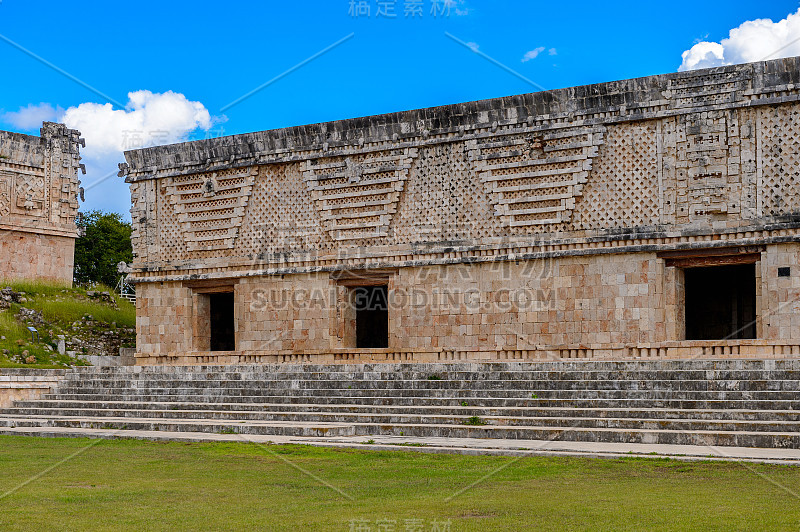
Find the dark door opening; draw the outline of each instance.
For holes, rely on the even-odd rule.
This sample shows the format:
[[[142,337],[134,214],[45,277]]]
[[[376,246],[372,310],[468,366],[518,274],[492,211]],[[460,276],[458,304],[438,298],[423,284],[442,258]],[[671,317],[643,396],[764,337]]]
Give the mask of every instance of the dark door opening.
[[[354,288],[354,300],[356,315],[356,348],[388,348],[388,285],[379,286],[359,287]]]
[[[688,268],[684,270],[685,278],[685,294],[686,340],[756,339],[756,283],[755,264],[738,265]]]
[[[209,326],[210,340],[210,351],[235,351],[235,345],[234,300],[234,294],[230,292],[228,293],[215,293],[209,294],[210,316]]]

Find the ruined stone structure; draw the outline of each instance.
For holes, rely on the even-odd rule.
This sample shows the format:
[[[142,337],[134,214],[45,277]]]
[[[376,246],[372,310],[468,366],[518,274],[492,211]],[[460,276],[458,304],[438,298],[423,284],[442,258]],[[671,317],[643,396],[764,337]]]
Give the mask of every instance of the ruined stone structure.
[[[75,222],[78,206],[78,196],[81,192],[77,171],[84,168],[80,162],[79,147],[85,144],[78,131],[68,129],[62,124],[44,122],[40,137],[0,131],[0,279],[41,279],[72,283],[74,262],[74,240],[78,236]]]
[[[130,151],[121,169],[132,191],[135,259],[130,279],[137,284],[137,359],[140,364],[505,360],[700,357],[797,357],[800,351],[800,61],[794,58],[608,83]]]

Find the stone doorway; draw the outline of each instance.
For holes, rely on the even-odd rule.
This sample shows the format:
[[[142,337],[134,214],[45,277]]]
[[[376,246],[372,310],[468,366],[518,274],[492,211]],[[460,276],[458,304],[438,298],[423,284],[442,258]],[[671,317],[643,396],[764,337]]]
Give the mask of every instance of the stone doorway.
[[[234,292],[224,292],[208,294],[209,302],[209,319],[210,351],[235,351]]]
[[[353,302],[355,307],[356,321],[356,348],[387,348],[389,342],[388,289],[388,285],[378,285],[376,286],[361,286],[352,288],[353,292]]]
[[[335,319],[337,335],[341,343],[337,347],[348,349],[387,349],[395,341],[390,333],[393,326],[393,319],[389,311],[389,300],[396,271],[388,269],[377,269],[373,270],[350,270],[331,273],[330,277],[337,290],[337,300],[335,313],[331,317]]]
[[[235,280],[222,283],[208,280],[187,282],[183,285],[192,290],[192,350],[196,352],[221,351],[235,351],[237,347],[237,317]]]
[[[756,339],[757,335],[756,319],[757,315],[757,286],[756,263],[686,268],[684,272],[685,300],[685,327],[687,340]]]

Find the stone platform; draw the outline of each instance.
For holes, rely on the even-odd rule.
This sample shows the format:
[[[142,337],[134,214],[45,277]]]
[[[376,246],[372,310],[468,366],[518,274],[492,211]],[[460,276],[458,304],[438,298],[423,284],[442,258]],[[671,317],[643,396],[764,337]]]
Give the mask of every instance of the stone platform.
[[[51,372],[59,382],[40,397],[14,401],[13,406],[0,409],[0,433],[57,436],[124,437],[156,439],[247,441],[422,450],[429,452],[460,452],[498,454],[556,453],[614,456],[632,453],[652,455],[788,461],[800,460],[800,359],[782,360],[728,360],[520,362],[496,363],[313,365],[288,364],[274,365],[81,368]],[[21,374],[23,370],[2,370],[2,376]]]
[[[793,359],[800,358],[800,344],[795,341],[753,340],[696,340],[630,345],[582,345],[570,347],[540,347],[528,349],[469,350],[463,349],[361,349],[305,350],[301,353],[286,351],[227,352],[223,351],[172,352],[161,354],[135,353],[133,357],[136,365],[147,366],[156,365],[197,366],[215,365],[230,366],[257,364],[293,364],[335,365],[413,363],[481,363],[585,361],[615,361],[670,360]]]

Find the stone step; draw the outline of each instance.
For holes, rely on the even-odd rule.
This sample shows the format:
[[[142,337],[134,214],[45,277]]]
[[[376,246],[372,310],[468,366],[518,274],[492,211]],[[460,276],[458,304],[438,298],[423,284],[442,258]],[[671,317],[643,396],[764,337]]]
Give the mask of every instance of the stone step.
[[[297,381],[309,382],[330,381],[405,382],[409,381],[460,382],[501,381],[581,381],[585,380],[594,381],[612,380],[623,381],[680,381],[703,380],[719,381],[732,380],[744,381],[761,380],[800,380],[800,371],[654,371],[632,372],[495,372],[488,373],[448,372],[402,374],[374,373],[341,373],[277,374],[273,373],[253,374],[210,373],[164,374],[68,374],[63,376],[65,382],[105,385],[117,383],[142,382],[222,382],[226,381],[279,383]]]
[[[299,444],[333,448],[383,451],[390,450],[412,452],[505,456],[517,457],[528,456],[585,456],[597,458],[628,458],[635,456],[657,459],[670,458],[674,460],[693,461],[722,461],[755,462],[798,466],[800,462],[800,450],[780,448],[726,447],[710,447],[706,445],[667,445],[631,443],[525,440],[521,439],[509,440],[497,439],[413,437],[409,436],[372,436],[368,439],[360,436],[330,437],[255,436],[251,435],[208,433],[185,431],[181,432],[92,429],[65,427],[43,427],[11,428],[0,428],[0,433],[38,437],[71,437],[112,439],[127,438],[155,441],[212,442],[246,442],[256,444]]]
[[[795,391],[775,390],[679,390],[668,389],[636,390],[603,389],[557,390],[536,388],[521,389],[417,388],[331,388],[315,389],[311,388],[261,389],[254,387],[224,388],[157,388],[92,390],[70,387],[59,387],[59,391],[64,395],[101,393],[116,395],[122,398],[140,397],[158,395],[172,395],[177,398],[181,398],[193,395],[201,395],[215,397],[238,397],[271,394],[305,397],[315,396],[324,397],[378,396],[383,397],[449,397],[458,398],[477,395],[492,398],[532,398],[535,394],[538,398],[623,399],[648,399],[721,400],[742,399],[765,400],[800,400],[800,393]]]
[[[53,392],[0,410],[0,432],[83,431],[135,434],[159,432],[222,435],[236,433],[265,437],[310,439],[391,437],[438,438],[483,438],[493,440],[601,442],[791,448],[800,450],[800,360],[762,361],[733,360],[703,361],[581,362],[319,365],[75,368],[51,375],[60,380]],[[25,378],[23,373],[11,376],[0,369],[0,380]]]
[[[800,358],[782,359],[773,359],[720,358],[716,359],[667,359],[612,361],[594,360],[462,362],[418,363],[371,363],[349,364],[299,364],[295,363],[275,364],[200,365],[188,366],[148,366],[112,368],[80,367],[71,368],[67,371],[78,374],[85,373],[93,374],[100,373],[130,373],[179,374],[197,372],[209,372],[213,373],[228,372],[240,373],[251,372],[281,373],[304,372],[374,372],[401,373],[411,371],[421,372],[450,371],[466,371],[470,372],[491,371],[536,370],[562,371],[577,370],[611,370],[615,371],[636,370],[763,369],[789,369],[800,370]]]
[[[680,418],[633,418],[625,416],[528,416],[488,415],[477,410],[457,415],[437,414],[300,412],[193,410],[168,409],[164,410],[65,408],[41,409],[19,408],[10,408],[0,411],[0,418],[57,419],[89,417],[136,418],[154,418],[162,420],[245,421],[282,421],[302,423],[330,422],[335,423],[418,424],[466,425],[472,420],[481,424],[511,426],[529,426],[640,429],[662,429],[692,431],[710,430],[735,431],[800,432],[800,421],[778,420],[731,420]]]
[[[266,403],[276,402],[289,404],[313,402],[320,404],[349,404],[353,403],[381,407],[387,405],[446,405],[457,406],[466,401],[469,405],[484,406],[518,406],[610,408],[658,408],[711,409],[800,410],[800,398],[791,400],[717,399],[689,399],[673,398],[645,399],[613,398],[609,399],[585,398],[533,398],[529,397],[515,398],[495,398],[482,395],[476,396],[472,395],[436,397],[428,396],[423,397],[415,396],[408,397],[386,396],[358,396],[354,395],[345,397],[308,395],[302,396],[275,395],[217,396],[200,394],[179,396],[172,393],[159,395],[143,394],[131,397],[123,397],[118,394],[58,394],[43,394],[44,399],[52,400],[103,401],[127,400],[176,401],[201,402]]]
[[[708,430],[688,431],[635,428],[516,426],[496,425],[476,426],[437,424],[403,424],[335,423],[323,422],[311,423],[268,421],[225,422],[210,420],[187,420],[183,419],[165,420],[149,418],[79,417],[57,418],[28,418],[0,417],[0,427],[76,427],[124,432],[129,430],[144,431],[181,431],[262,435],[284,435],[317,437],[324,436],[360,436],[395,435],[400,436],[505,439],[521,439],[635,443],[753,447],[776,447],[794,449],[800,448],[800,433],[784,432],[763,432]]]
[[[342,389],[346,383],[348,389],[472,389],[501,390],[505,389],[592,390],[610,389],[617,390],[696,390],[787,391],[800,392],[800,379],[790,380],[786,379],[714,380],[659,380],[651,379],[631,380],[588,379],[516,380],[494,380],[486,379],[478,381],[448,380],[416,380],[394,381],[370,380],[287,380],[283,381],[197,380],[192,381],[153,379],[130,381],[120,380],[76,382],[68,381],[60,385],[63,390],[82,390],[93,391],[121,389],[156,390],[179,389],[235,389],[239,388],[284,390],[289,389]]]
[[[305,380],[328,379],[341,380],[345,379],[364,380],[424,380],[437,377],[444,380],[523,379],[604,379],[608,378],[623,379],[670,379],[676,377],[683,379],[768,379],[776,378],[796,379],[800,373],[800,368],[796,369],[694,369],[674,370],[664,369],[605,371],[582,369],[557,371],[553,370],[514,370],[472,371],[450,370],[446,368],[434,371],[370,371],[365,372],[343,371],[302,371],[292,372],[278,371],[217,371],[209,370],[178,373],[129,372],[121,371],[117,372],[69,373],[66,377],[79,381],[93,380],[106,381],[115,379],[132,380],[146,379],[203,380],[283,380],[300,379]]]
[[[474,387],[410,387],[405,388],[353,386],[333,388],[286,387],[282,388],[240,385],[235,387],[194,386],[190,387],[139,387],[93,388],[58,386],[57,391],[62,394],[101,395],[117,395],[123,398],[156,395],[174,395],[180,397],[193,395],[206,396],[229,396],[236,397],[258,395],[267,396],[271,395],[291,397],[316,396],[320,397],[347,396],[422,397],[460,397],[472,395],[488,398],[574,398],[578,399],[595,398],[623,398],[635,399],[652,398],[661,399],[665,398],[702,399],[727,399],[800,400],[800,390],[781,389],[779,384],[769,384],[765,386],[754,386],[749,389],[733,386],[729,388],[721,387],[686,386],[672,388],[626,387],[615,388],[610,386],[578,388],[542,387],[535,386],[510,388]]]
[[[38,414],[35,410],[53,412],[64,409],[125,410],[149,411],[153,410],[176,411],[267,412],[281,413],[285,412],[375,414],[377,409],[392,414],[401,414],[470,416],[474,415],[516,417],[555,417],[562,416],[585,417],[614,417],[670,419],[800,421],[800,410],[757,410],[709,409],[629,408],[589,408],[522,406],[508,406],[432,405],[397,405],[306,403],[229,403],[210,402],[202,403],[168,401],[160,402],[57,400],[17,401],[14,407],[0,410],[4,414],[26,411]]]
[[[0,427],[73,427],[111,430],[115,431],[136,430],[212,432],[217,433],[267,434],[299,436],[351,436],[356,434],[353,425],[345,423],[318,423],[300,424],[292,422],[270,421],[230,422],[207,420],[188,420],[182,419],[162,420],[150,418],[72,417],[59,418],[55,417],[8,417],[0,416]]]
[[[649,398],[717,400],[745,400],[749,399],[758,400],[800,400],[800,392],[789,390],[676,390],[666,389],[644,390],[620,390],[606,389],[564,390],[531,389],[530,392],[540,398],[554,399],[559,398],[573,398],[577,395],[584,399],[596,398],[601,399],[645,399]]]
[[[670,379],[676,377],[682,379],[746,379],[797,378],[800,369],[739,369],[720,368],[716,369],[696,369],[674,370],[662,369],[610,371],[580,369],[559,371],[551,370],[524,370],[468,371],[441,369],[434,371],[370,371],[366,372],[342,371],[309,371],[287,372],[251,371],[189,371],[182,373],[123,372],[113,373],[67,373],[66,377],[77,381],[96,380],[130,379],[219,380],[284,380],[301,379],[305,380],[328,379],[341,380],[345,379],[364,380],[422,380],[439,378],[444,380],[521,379],[604,379],[608,378],[621,379],[634,379],[651,378]]]
[[[46,376],[58,377],[73,373],[73,369],[53,369],[31,368],[0,368],[0,379],[4,376],[12,376],[16,377],[21,376]]]

